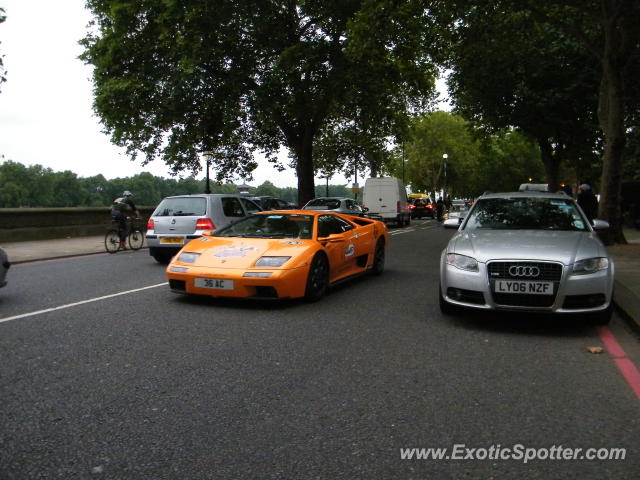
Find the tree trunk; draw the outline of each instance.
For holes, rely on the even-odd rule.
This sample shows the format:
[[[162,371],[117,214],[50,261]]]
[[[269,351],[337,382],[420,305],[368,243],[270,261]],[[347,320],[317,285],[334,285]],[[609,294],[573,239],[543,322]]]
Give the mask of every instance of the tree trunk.
[[[619,48],[615,22],[606,22],[605,27],[605,49],[602,63],[603,71],[599,98],[598,115],[605,139],[603,166],[600,189],[601,199],[599,206],[599,217],[610,223],[610,229],[607,238],[611,243],[627,243],[622,229],[621,200],[621,186],[623,163],[623,153],[626,142],[624,122],[625,109],[624,98],[623,65],[619,64],[617,54]]]
[[[539,137],[538,142],[541,152],[541,156],[544,166],[549,191],[554,192],[558,191],[559,187],[559,173],[560,161],[557,155],[554,155],[553,149],[548,139]]]
[[[299,140],[295,148],[296,160],[296,169],[298,184],[298,203],[301,207],[315,197],[314,168],[312,155],[313,147],[313,137],[307,129],[304,135]]]

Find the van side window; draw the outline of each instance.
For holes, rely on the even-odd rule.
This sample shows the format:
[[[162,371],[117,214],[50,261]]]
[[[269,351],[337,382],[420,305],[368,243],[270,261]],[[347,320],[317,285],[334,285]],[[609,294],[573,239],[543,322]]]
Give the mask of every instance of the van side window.
[[[224,215],[227,217],[245,217],[244,211],[240,202],[238,198],[230,197],[224,197],[221,199]]]

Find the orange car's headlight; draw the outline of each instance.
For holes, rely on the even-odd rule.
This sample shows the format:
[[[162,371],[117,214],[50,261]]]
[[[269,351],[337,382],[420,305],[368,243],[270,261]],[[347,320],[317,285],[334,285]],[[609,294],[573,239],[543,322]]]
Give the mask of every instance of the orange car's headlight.
[[[258,267],[280,267],[287,261],[292,257],[289,256],[263,256],[254,264]]]
[[[193,263],[199,258],[200,254],[201,253],[189,252],[184,252],[179,255],[178,260],[179,262],[184,263]]]

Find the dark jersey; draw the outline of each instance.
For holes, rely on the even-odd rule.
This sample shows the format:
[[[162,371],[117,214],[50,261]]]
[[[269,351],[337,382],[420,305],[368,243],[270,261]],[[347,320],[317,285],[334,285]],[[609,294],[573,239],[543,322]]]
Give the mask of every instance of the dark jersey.
[[[113,200],[112,210],[112,214],[119,213],[124,214],[136,210],[135,204],[133,202],[129,197],[120,197]]]

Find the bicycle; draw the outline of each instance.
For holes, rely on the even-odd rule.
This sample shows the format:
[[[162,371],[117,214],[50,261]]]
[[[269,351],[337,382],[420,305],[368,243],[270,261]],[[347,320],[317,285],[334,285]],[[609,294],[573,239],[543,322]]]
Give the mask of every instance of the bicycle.
[[[139,224],[140,218],[135,218],[127,217],[126,222],[126,239],[131,250],[138,250],[143,247],[144,239],[144,234]],[[117,221],[112,220],[111,225],[105,236],[105,248],[107,252],[112,254],[124,248],[120,246],[120,227]]]

